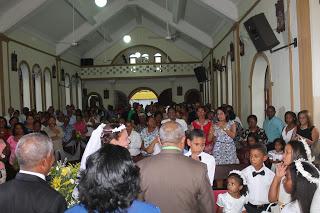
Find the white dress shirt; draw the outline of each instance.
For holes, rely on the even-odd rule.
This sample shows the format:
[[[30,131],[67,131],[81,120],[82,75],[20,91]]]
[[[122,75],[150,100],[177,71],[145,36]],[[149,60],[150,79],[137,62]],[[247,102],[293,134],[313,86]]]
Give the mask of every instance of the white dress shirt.
[[[185,120],[176,118],[174,121],[178,123],[182,126],[183,131],[187,131],[188,129],[187,122],[186,124]],[[164,119],[166,120],[162,120],[161,124],[163,124],[167,122],[171,121],[171,119]]]
[[[242,172],[245,177],[246,178],[249,192],[249,198],[248,200],[251,204],[256,205],[261,205],[268,204],[269,202],[268,197],[269,189],[275,175],[272,171],[263,165],[263,167],[258,171],[256,171],[252,165],[246,167]],[[256,175],[254,178],[252,172],[261,172],[261,171],[265,171],[265,175]]]
[[[46,176],[40,173],[32,172],[30,171],[20,170],[19,173],[27,174],[36,176],[44,180],[45,181],[46,181],[45,177]]]
[[[142,143],[142,141],[139,133],[134,130],[132,130],[130,135],[128,137],[130,141],[130,145],[129,143],[128,149],[130,153],[131,156],[136,156],[140,154],[140,150]]]
[[[211,185],[213,185],[213,183],[215,172],[216,163],[215,162],[215,158],[211,155],[204,152],[202,152],[197,156],[201,157],[201,162],[206,164],[207,165],[208,175]],[[188,152],[184,154],[185,156],[190,157],[192,153],[191,154],[191,150],[188,151]]]

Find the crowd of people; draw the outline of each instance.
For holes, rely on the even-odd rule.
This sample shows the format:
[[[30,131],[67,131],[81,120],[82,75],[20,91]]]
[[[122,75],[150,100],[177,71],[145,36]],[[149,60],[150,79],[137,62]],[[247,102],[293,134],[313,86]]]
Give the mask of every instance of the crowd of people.
[[[286,112],[283,120],[277,116],[274,106],[268,106],[262,128],[258,126],[257,115],[248,115],[246,129],[231,105],[223,105],[212,111],[211,105],[189,104],[177,104],[166,107],[154,103],[145,107],[136,102],[132,105],[115,110],[111,107],[105,110],[92,105],[83,111],[72,106],[67,106],[63,112],[50,107],[46,112],[38,112],[24,108],[21,113],[10,106],[7,115],[0,117],[0,184],[0,197],[7,195],[1,189],[9,190],[8,199],[0,202],[0,207],[6,207],[9,212],[20,212],[18,206],[15,211],[9,209],[13,201],[8,200],[11,195],[12,188],[18,187],[21,192],[14,200],[30,196],[29,186],[20,186],[31,175],[36,175],[43,180],[55,160],[66,160],[72,163],[81,161],[81,169],[78,189],[80,203],[66,212],[166,212],[244,212],[253,213],[267,211],[288,213],[292,212],[303,213],[320,211],[315,204],[320,198],[320,188],[317,192],[320,179],[317,160],[319,156],[317,148],[319,137],[319,131],[313,124],[308,111],[304,110],[297,114],[290,111]],[[222,185],[216,183],[215,170],[218,165],[244,164],[246,167],[243,171],[233,170]],[[52,209],[58,208],[54,212],[60,212],[66,208],[65,202],[52,192],[46,198],[59,200]],[[215,204],[211,187],[225,186],[227,191],[219,195]],[[47,212],[40,209],[46,207],[48,200],[39,207],[39,212]],[[44,140],[47,147],[38,146],[39,140]]]

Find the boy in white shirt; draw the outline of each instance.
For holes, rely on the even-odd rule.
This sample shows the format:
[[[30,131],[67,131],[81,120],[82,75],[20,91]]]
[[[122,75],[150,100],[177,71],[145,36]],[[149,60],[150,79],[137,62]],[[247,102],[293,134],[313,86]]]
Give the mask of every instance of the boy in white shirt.
[[[264,145],[260,144],[256,144],[250,147],[250,161],[251,165],[245,168],[242,172],[246,179],[247,184],[249,191],[248,202],[245,206],[248,213],[259,213],[266,210],[269,204],[268,195],[269,189],[273,180],[275,174],[263,164],[268,158],[267,154],[267,149]]]
[[[187,133],[187,142],[190,147],[189,151],[185,154],[185,156],[190,157],[201,162],[206,164],[207,165],[208,175],[211,185],[213,184],[214,177],[215,171],[215,167],[216,165],[215,160],[213,156],[203,152],[205,145],[205,137],[203,131],[199,129],[195,129]]]

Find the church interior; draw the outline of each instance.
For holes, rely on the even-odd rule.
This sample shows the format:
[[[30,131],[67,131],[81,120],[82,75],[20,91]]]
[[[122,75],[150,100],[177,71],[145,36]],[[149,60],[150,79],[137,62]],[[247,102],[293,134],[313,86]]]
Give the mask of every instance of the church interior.
[[[148,183],[148,178],[157,173],[149,172],[145,162],[164,152],[175,152],[206,164],[205,181],[208,198],[203,210],[190,212],[225,212],[230,202],[222,203],[222,193],[230,193],[229,185],[230,177],[237,177],[242,185],[234,196],[241,199],[243,186],[248,185],[248,203],[239,203],[239,213],[245,207],[248,213],[265,211],[273,202],[278,210],[272,212],[287,213],[296,207],[298,213],[319,212],[320,188],[315,185],[320,183],[320,145],[319,138],[320,118],[320,44],[320,2],[316,0],[0,0],[0,209],[6,209],[2,187],[10,187],[5,181],[18,181],[19,175],[35,175],[45,180],[52,165],[56,166],[56,172],[51,173],[50,185],[64,197],[62,202],[55,206],[65,210],[80,202],[79,209],[85,207],[93,212],[100,207],[88,205],[83,197],[73,197],[73,189],[69,188],[67,193],[62,192],[60,186],[78,187],[74,180],[78,178],[79,171],[87,171],[86,166],[100,165],[91,162],[93,155],[104,155],[102,146],[118,151],[120,157],[123,147],[130,160],[129,164],[138,165],[137,178],[139,193],[146,192],[143,200],[154,204],[157,210],[148,212],[188,212],[182,209],[191,203],[179,205],[180,200],[173,197],[183,186],[174,190],[158,199],[152,199],[152,181]],[[46,155],[45,166],[49,169],[24,171],[26,161],[23,157],[23,138],[31,137],[29,133],[35,133],[39,140],[43,134],[52,142],[52,156]],[[293,193],[304,195],[302,187],[293,192],[282,187],[288,178],[300,172],[301,179],[292,178],[292,182],[302,180],[304,185],[313,189],[311,197],[302,198]],[[260,191],[253,195],[251,178],[268,178],[268,185],[262,189],[255,185]],[[202,140],[201,149],[196,155],[193,139],[198,137]],[[61,179],[69,173],[75,177],[67,183],[60,185]],[[162,166],[170,174],[181,170],[170,170],[175,161]],[[260,157],[259,166],[255,165],[252,159],[254,150]],[[165,186],[157,191],[165,190],[171,179],[158,179]],[[280,205],[281,193],[290,197],[282,202],[290,206]],[[124,209],[136,205],[135,196]],[[107,207],[100,212],[112,212],[117,209]],[[292,142],[301,143],[299,152]],[[199,169],[195,163],[189,161],[191,168]],[[59,163],[63,158],[71,167]],[[184,177],[187,183],[189,174],[187,169]],[[194,209],[201,207],[201,202],[197,201]],[[116,163],[111,160],[106,163]],[[23,193],[18,196],[26,197]]]

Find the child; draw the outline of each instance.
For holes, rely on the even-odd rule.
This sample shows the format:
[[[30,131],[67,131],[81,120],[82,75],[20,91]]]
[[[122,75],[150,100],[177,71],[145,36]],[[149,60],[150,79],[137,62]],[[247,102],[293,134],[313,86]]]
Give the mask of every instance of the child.
[[[219,206],[218,211],[217,213],[241,213],[245,212],[244,206],[246,202],[246,197],[248,190],[246,183],[245,178],[241,172],[242,171],[234,170],[230,172],[230,173],[227,180],[228,184],[227,183],[228,192],[221,194],[218,195],[217,204]]]
[[[274,173],[263,164],[268,159],[267,154],[267,150],[265,146],[261,144],[258,144],[251,146],[250,153],[250,161],[251,165],[244,169],[242,172],[243,173],[247,183],[249,192],[248,200],[248,204],[244,205],[248,213],[259,213],[266,210],[269,204],[268,197],[268,192],[271,184],[274,177]]]
[[[244,147],[237,151],[237,155],[240,162],[240,163],[244,164],[249,165],[250,161],[250,148],[251,146],[259,143],[258,137],[257,137],[256,133],[250,132],[247,137],[247,139]]]
[[[276,138],[274,142],[275,146],[275,150],[272,150],[268,152],[268,154],[271,164],[272,162],[271,170],[275,173],[276,165],[281,162],[283,158],[284,150],[286,144],[284,140],[280,138]]]
[[[309,213],[313,198],[314,195],[317,189],[317,185],[316,183],[320,181],[319,178],[319,170],[312,164],[302,159],[294,161],[287,169],[285,178],[283,182],[284,187],[287,193],[291,194],[292,201],[285,206],[280,213]]]
[[[204,152],[203,151],[205,147],[205,137],[204,132],[200,129],[194,129],[187,134],[187,142],[190,147],[189,151],[185,154],[185,156],[190,157],[194,159],[202,162],[206,164],[207,165],[208,175],[211,185],[213,185],[214,176],[216,163],[214,157]]]
[[[270,188],[269,191],[269,202],[275,203],[279,204],[277,206],[273,207],[272,212],[276,212],[274,213],[280,212],[283,207],[291,201],[291,195],[286,192],[282,183],[285,177],[286,172],[286,168],[294,161],[301,158],[306,159],[310,158],[307,153],[306,149],[309,149],[308,153],[312,154],[309,145],[299,141],[289,141],[285,146],[283,158],[283,162],[278,164],[276,168],[276,173]]]

